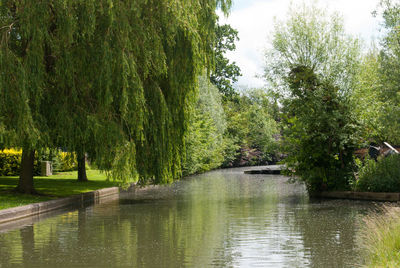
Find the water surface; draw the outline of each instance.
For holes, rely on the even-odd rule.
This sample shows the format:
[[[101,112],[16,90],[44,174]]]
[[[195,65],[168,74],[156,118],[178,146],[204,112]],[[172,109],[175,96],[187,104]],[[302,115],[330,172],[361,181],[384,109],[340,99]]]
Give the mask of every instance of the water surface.
[[[169,186],[155,187],[123,195],[121,200],[67,212],[20,228],[0,233],[0,267],[177,267],[354,267],[359,261],[360,250],[356,240],[362,217],[377,206],[370,202],[327,200],[312,201],[308,198],[303,186],[299,184],[289,184],[286,177],[273,175],[245,175],[242,168],[215,171],[189,178]]]

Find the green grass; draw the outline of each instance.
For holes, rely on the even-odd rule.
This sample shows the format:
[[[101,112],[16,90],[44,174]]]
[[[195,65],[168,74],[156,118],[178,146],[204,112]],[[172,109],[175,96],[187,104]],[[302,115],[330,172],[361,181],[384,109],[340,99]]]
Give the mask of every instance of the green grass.
[[[385,207],[383,213],[376,214],[369,216],[364,219],[364,225],[361,232],[361,242],[364,249],[365,261],[366,267],[382,267],[395,268],[400,267],[400,208],[396,207]]]
[[[29,195],[16,193],[12,190],[18,185],[18,177],[0,177],[0,209],[2,209],[24,205],[64,197],[114,186],[119,186],[119,182],[107,181],[106,174],[96,170],[87,170],[88,182],[77,182],[77,172],[64,172],[48,177],[34,177],[34,186],[39,195]]]

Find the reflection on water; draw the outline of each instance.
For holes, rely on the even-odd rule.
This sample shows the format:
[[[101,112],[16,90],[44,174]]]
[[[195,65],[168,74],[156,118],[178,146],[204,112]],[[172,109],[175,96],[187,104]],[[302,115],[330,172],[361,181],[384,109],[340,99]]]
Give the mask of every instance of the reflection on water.
[[[352,267],[360,261],[356,258],[359,254],[356,237],[361,218],[374,206],[368,202],[340,201],[335,200],[319,201],[309,201],[303,186],[295,184],[288,184],[284,176],[258,175],[245,175],[242,168],[216,171],[186,179],[170,186],[156,187],[123,195],[122,200],[74,211],[50,218],[32,225],[0,234],[0,267],[214,267]]]

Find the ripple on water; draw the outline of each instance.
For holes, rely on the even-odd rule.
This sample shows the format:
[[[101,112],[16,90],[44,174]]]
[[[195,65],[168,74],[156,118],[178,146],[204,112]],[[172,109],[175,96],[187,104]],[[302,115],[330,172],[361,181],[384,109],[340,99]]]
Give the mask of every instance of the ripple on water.
[[[0,267],[119,267],[353,267],[357,261],[355,257],[359,254],[356,238],[361,218],[375,206],[371,203],[363,202],[328,200],[309,200],[303,186],[298,184],[289,184],[285,176],[257,175],[243,175],[243,168],[215,171],[191,177],[168,186],[156,186],[126,194],[120,201],[67,212],[24,227],[6,232],[0,234]]]

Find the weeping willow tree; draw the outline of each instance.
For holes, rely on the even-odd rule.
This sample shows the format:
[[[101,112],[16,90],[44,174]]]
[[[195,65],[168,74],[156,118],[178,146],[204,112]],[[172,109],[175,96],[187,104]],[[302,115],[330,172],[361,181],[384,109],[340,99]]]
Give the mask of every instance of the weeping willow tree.
[[[41,112],[42,108],[42,100],[46,90],[46,68],[44,60],[44,50],[42,46],[46,34],[42,32],[43,24],[37,16],[38,12],[44,13],[42,2],[35,5],[33,1],[24,7],[18,5],[16,1],[2,1],[0,8],[1,29],[0,58],[0,135],[1,147],[10,146],[18,146],[23,148],[21,175],[18,187],[20,191],[29,193],[33,192],[33,165],[35,149],[42,147],[48,140],[46,133],[46,120]]]
[[[0,29],[1,33],[0,56],[0,142],[2,147],[13,146],[23,148],[23,156],[19,190],[28,193],[34,192],[32,172],[34,154],[35,150],[49,146],[64,147],[82,157],[86,151],[94,159],[100,168],[113,171],[114,178],[124,180],[135,178],[142,182],[167,183],[181,176],[182,164],[184,157],[184,134],[187,123],[187,108],[193,100],[198,75],[205,69],[213,65],[212,52],[217,17],[215,11],[219,7],[226,13],[232,2],[228,0],[85,0],[27,0],[23,1],[5,0],[0,3]]]

